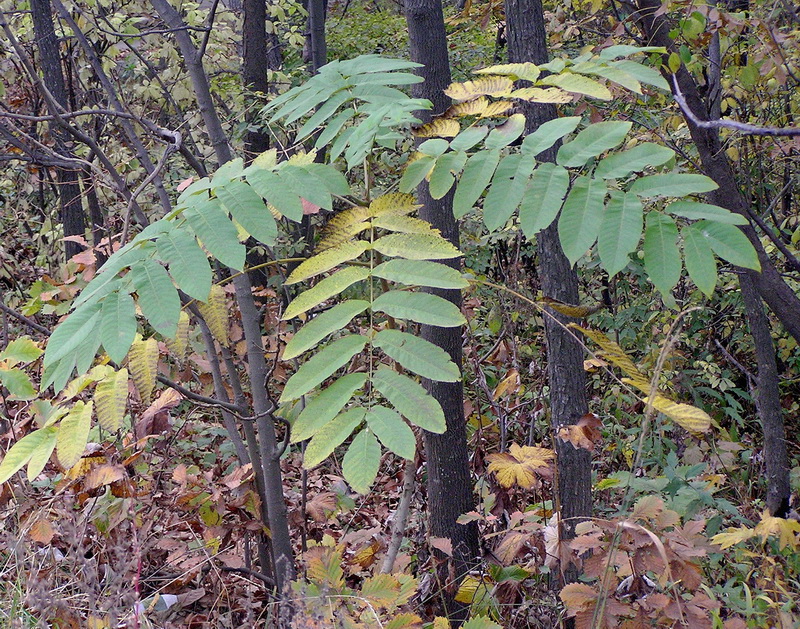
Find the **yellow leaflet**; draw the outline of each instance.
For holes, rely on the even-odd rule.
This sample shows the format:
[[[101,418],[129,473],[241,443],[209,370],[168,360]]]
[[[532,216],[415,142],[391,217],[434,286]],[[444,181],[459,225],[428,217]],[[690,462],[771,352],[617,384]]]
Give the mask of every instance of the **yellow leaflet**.
[[[182,309],[177,326],[177,331],[174,339],[166,339],[166,344],[169,350],[180,360],[184,359],[188,346],[189,328],[190,320],[188,314]]]
[[[202,316],[216,340],[223,346],[228,346],[228,331],[229,325],[227,313],[227,307],[224,289],[219,285],[213,284],[207,302],[198,302],[198,308]]]
[[[129,353],[128,366],[133,380],[142,402],[149,403],[156,380],[158,358],[159,354],[158,344],[154,337],[146,340],[137,339],[133,344]]]
[[[509,96],[515,98],[531,102],[555,104],[564,104],[572,102],[573,98],[569,92],[556,88],[542,88],[530,87],[513,91]]]
[[[457,121],[450,118],[436,118],[431,122],[423,125],[413,130],[413,134],[418,137],[453,137],[459,133],[460,129],[460,125]]]
[[[413,195],[402,193],[390,193],[381,196],[376,199],[370,204],[369,209],[370,216],[377,217],[389,214],[401,216],[411,214],[422,206],[416,203]]]
[[[507,112],[507,111],[513,107],[512,101],[500,100],[490,103],[480,115],[481,118],[486,118],[500,116]]]
[[[483,113],[489,105],[489,101],[484,97],[481,97],[465,102],[455,104],[448,108],[443,117],[458,117],[474,115],[482,115]]]
[[[109,375],[97,385],[94,396],[95,409],[99,424],[102,428],[111,432],[116,432],[120,426],[126,409],[128,393],[128,370],[124,368]]]
[[[520,79],[534,82],[538,79],[541,72],[536,64],[529,62],[517,63],[504,64],[492,66],[475,71],[476,74],[486,74],[510,76],[516,79]]]
[[[495,76],[479,78],[474,81],[469,81],[462,83],[452,83],[444,92],[455,101],[466,101],[483,95],[494,96],[504,96],[511,92],[513,85],[513,81],[507,77]]]

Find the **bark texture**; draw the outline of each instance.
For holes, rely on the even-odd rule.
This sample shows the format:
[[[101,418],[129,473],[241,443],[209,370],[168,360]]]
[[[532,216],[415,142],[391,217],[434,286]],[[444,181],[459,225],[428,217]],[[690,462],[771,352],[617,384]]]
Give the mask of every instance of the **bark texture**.
[[[551,422],[555,433],[560,426],[574,423],[588,412],[582,347],[563,326],[573,319],[551,311],[552,316],[545,316],[545,334],[547,350],[547,368],[550,398]],[[591,457],[588,451],[556,439],[558,482],[558,495],[563,526],[562,535],[567,538],[574,537],[574,526],[582,519],[590,517],[592,512],[591,483]],[[522,62],[547,63],[549,56],[541,0],[506,0],[506,8],[509,62]],[[538,269],[543,295],[574,305],[579,302],[577,274],[564,254],[559,240],[556,221],[537,236]],[[541,124],[557,117],[555,106],[525,103],[522,108],[526,118],[526,133],[534,132]],[[558,145],[538,156],[538,160],[554,162]],[[567,582],[576,580],[577,570],[565,567],[564,576]]]
[[[445,593],[445,602],[450,619],[458,622],[466,619],[467,607],[454,601],[457,584],[476,562],[479,555],[478,531],[474,524],[460,525],[455,520],[462,514],[474,508],[474,500],[465,425],[462,382],[448,383],[425,381],[426,387],[443,408],[447,424],[447,431],[441,435],[425,432],[424,437],[427,460],[427,485],[430,534],[435,537],[449,538],[452,542],[453,553]],[[413,95],[433,102],[433,115],[442,113],[449,105],[449,99],[443,91],[451,81],[441,0],[409,0],[404,4],[409,32],[411,59],[424,65],[417,72],[425,81],[413,86]],[[418,199],[422,206],[419,216],[441,231],[442,235],[455,245],[459,244],[458,227],[452,211],[452,193],[438,200],[431,199],[427,185],[424,181],[418,189]],[[422,326],[422,337],[447,351],[451,358],[460,368],[462,364],[462,332],[460,328],[445,328]],[[461,292],[456,290],[431,290],[439,295],[461,307]]]

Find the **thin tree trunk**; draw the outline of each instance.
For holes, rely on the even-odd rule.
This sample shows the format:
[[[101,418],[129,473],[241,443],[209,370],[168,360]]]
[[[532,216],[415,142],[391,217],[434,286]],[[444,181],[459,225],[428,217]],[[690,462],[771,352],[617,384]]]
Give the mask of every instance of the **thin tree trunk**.
[[[555,434],[560,426],[574,423],[588,412],[582,347],[563,326],[572,319],[552,311],[552,316],[545,316],[545,335],[547,350],[547,368],[550,398],[551,422]],[[564,538],[574,537],[574,527],[582,519],[590,517],[592,512],[591,481],[591,460],[589,451],[556,438],[559,506],[562,525],[561,532]],[[541,0],[505,0],[509,61],[545,64],[549,58],[546,33]],[[566,303],[577,304],[579,300],[577,274],[563,253],[555,222],[537,236],[538,252],[538,271],[544,295]],[[523,103],[523,111],[526,117],[526,133],[532,132],[542,124],[557,117],[554,105]],[[574,567],[563,566],[565,582],[575,581],[579,573]],[[554,162],[558,144],[539,157],[540,160]]]
[[[310,55],[311,69],[312,73],[318,72],[319,68],[327,63],[327,47],[325,31],[325,27],[327,8],[327,4],[326,0],[308,0],[308,26],[309,30],[308,39],[310,51]]]
[[[266,95],[269,89],[268,70],[276,70],[280,66],[274,64],[275,56],[268,54],[268,45],[266,27],[267,18],[265,0],[244,0],[243,7],[244,13],[242,33],[242,69],[243,81],[248,91],[252,93]],[[269,148],[269,135],[258,129],[249,129],[245,137],[245,153],[248,161]],[[251,94],[248,99],[247,120],[251,126],[255,124],[260,109],[258,97]],[[280,54],[276,56],[280,61]]]
[[[465,621],[468,608],[452,599],[462,578],[475,564],[479,554],[478,530],[474,523],[462,525],[455,522],[459,516],[475,507],[465,426],[462,382],[449,383],[426,381],[425,386],[443,407],[448,430],[441,435],[425,432],[424,437],[427,458],[429,519],[431,536],[451,539],[452,545],[452,568],[456,583],[449,584],[443,594],[449,617],[456,622]],[[432,115],[442,113],[450,103],[443,91],[451,81],[441,0],[409,0],[404,4],[409,32],[411,59],[425,65],[417,71],[425,80],[412,87],[414,96],[428,99],[434,104]],[[418,187],[418,199],[422,206],[419,216],[441,231],[442,235],[455,245],[459,244],[458,226],[452,211],[452,193],[439,200],[431,199],[426,182]],[[460,368],[462,364],[462,332],[460,328],[445,328],[423,325],[421,331],[422,337],[443,348]],[[461,292],[456,290],[431,290],[435,293],[461,307]],[[420,117],[429,119],[432,112],[424,112]]]
[[[45,86],[59,105],[65,110],[69,109],[59,48],[59,42],[54,29],[53,17],[49,0],[31,0],[30,5],[41,70]],[[60,217],[65,236],[77,235],[85,236],[86,223],[79,181],[79,173],[75,170],[58,168],[57,173],[60,208]],[[54,122],[51,127],[58,154],[69,157],[73,156],[66,142],[66,133]],[[66,259],[70,258],[84,248],[78,243],[67,241],[65,245]]]

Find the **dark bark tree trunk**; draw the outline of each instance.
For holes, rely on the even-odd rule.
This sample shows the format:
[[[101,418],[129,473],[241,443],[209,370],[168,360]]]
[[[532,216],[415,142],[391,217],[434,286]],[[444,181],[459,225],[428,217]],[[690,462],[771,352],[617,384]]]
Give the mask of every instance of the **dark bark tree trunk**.
[[[308,30],[307,42],[309,49],[308,53],[312,73],[316,73],[320,68],[327,63],[327,47],[325,31],[325,27],[327,8],[327,4],[326,0],[308,0],[307,4],[308,14]]]
[[[52,12],[49,0],[31,0],[30,6],[44,84],[55,100],[65,110],[70,110],[68,102],[61,62],[58,39],[55,32]],[[60,209],[59,213],[65,236],[79,235],[85,237],[86,221],[83,207],[78,171],[59,167],[57,173]],[[71,158],[72,153],[69,148],[65,132],[54,123],[50,128],[55,140],[57,153]],[[84,249],[80,244],[67,241],[64,246],[67,260]]]
[[[451,570],[443,573],[455,576],[455,581],[444,592],[448,615],[455,623],[464,620],[469,609],[453,600],[459,582],[475,563],[479,553],[478,532],[475,524],[461,525],[455,521],[462,514],[475,508],[465,427],[462,383],[428,382],[426,387],[443,408],[447,424],[446,432],[440,435],[426,432],[424,438],[427,460],[427,484],[430,534],[435,537],[450,538],[453,550]],[[411,60],[425,65],[417,71],[425,80],[413,87],[413,96],[428,99],[434,104],[432,115],[441,114],[449,105],[449,99],[443,92],[451,80],[441,0],[408,0],[404,3],[409,32]],[[452,193],[439,200],[431,199],[427,184],[423,182],[418,189],[418,199],[421,204],[420,217],[429,222],[455,245],[459,244],[458,226],[452,211]],[[458,367],[462,366],[462,332],[460,328],[445,328],[422,326],[422,337],[446,350]],[[461,291],[439,291],[433,292],[461,306]],[[430,119],[431,112],[424,112],[421,117]]]
[[[572,319],[551,311],[552,316],[545,316],[545,334],[547,350],[547,368],[550,397],[551,422],[554,433],[563,425],[573,424],[588,412],[582,347],[563,326]],[[557,452],[558,494],[562,524],[561,533],[566,538],[574,537],[574,526],[582,519],[590,517],[592,512],[591,483],[591,459],[589,451],[555,439]],[[546,31],[541,0],[505,0],[509,61],[542,64],[549,60]],[[579,303],[577,274],[564,254],[560,244],[556,222],[537,236],[538,252],[538,270],[543,295],[571,304]],[[526,132],[530,133],[544,123],[557,117],[555,106],[549,105],[523,103],[523,111],[526,117]],[[576,569],[563,566],[565,581],[569,582],[578,578]],[[543,154],[538,159],[554,162],[558,145]]]
[[[780,402],[779,385],[774,349],[766,316],[763,311],[760,300],[765,302],[791,335],[800,343],[800,300],[783,278],[764,249],[754,227],[749,223],[741,228],[756,250],[761,264],[761,272],[740,269],[740,280],[746,315],[753,338],[758,366],[756,400],[756,406],[764,433],[764,447],[767,476],[767,505],[771,513],[780,515],[786,512],[789,494],[789,464]],[[733,168],[725,152],[717,129],[700,127],[687,117],[686,122],[698,151],[704,172],[720,186],[708,195],[711,202],[751,219],[749,204],[739,188]],[[669,36],[670,22],[657,12],[661,6],[657,0],[639,0],[637,4],[639,9],[635,16],[638,25],[650,44],[666,47],[669,52],[673,47],[673,41]],[[701,96],[695,80],[685,67],[681,66],[674,76],[689,108],[698,119],[707,121],[712,110]],[[675,93],[672,75],[665,75]]]

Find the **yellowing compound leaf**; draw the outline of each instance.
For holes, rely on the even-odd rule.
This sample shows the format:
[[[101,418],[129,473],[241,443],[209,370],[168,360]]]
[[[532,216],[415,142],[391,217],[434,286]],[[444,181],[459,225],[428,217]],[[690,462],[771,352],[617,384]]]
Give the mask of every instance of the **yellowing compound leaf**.
[[[697,433],[707,432],[711,426],[711,418],[706,412],[692,405],[674,402],[660,394],[656,394],[652,402],[654,408],[668,417],[690,432]],[[645,398],[645,402],[649,402],[649,398]]]
[[[541,72],[536,64],[529,62],[523,63],[513,63],[496,65],[474,71],[477,74],[499,75],[512,77],[516,80],[519,79],[534,82],[538,79]]]
[[[370,217],[368,208],[361,206],[356,206],[342,211],[335,214],[327,223],[322,232],[322,238],[317,246],[317,253],[352,240],[356,235],[369,228],[369,223],[365,221]]]
[[[462,83],[452,83],[444,92],[455,101],[466,101],[477,97],[486,95],[491,96],[503,96],[508,94],[511,90],[513,86],[513,82],[509,77],[492,76],[480,78],[474,81],[469,81]]]
[[[170,352],[179,360],[183,360],[186,354],[188,347],[190,324],[190,319],[188,313],[182,309],[178,322],[176,336],[171,339],[165,339],[166,345]]]
[[[566,104],[572,102],[573,97],[569,92],[556,88],[546,88],[528,87],[515,90],[509,94],[510,97],[530,102],[554,104]]]
[[[398,257],[415,260],[432,260],[456,258],[462,255],[460,251],[444,238],[435,234],[424,234],[394,233],[380,238],[373,243],[373,248],[387,257]]]
[[[602,100],[611,100],[612,96],[607,87],[594,80],[582,75],[566,73],[550,75],[542,79],[541,83],[558,87],[569,92],[578,93]]]
[[[538,304],[549,307],[559,313],[568,316],[575,318],[584,318],[602,309],[604,306],[601,304],[587,306],[567,304],[553,298],[545,297]]]
[[[768,537],[778,537],[779,541],[779,548],[782,550],[788,546],[796,551],[800,546],[800,522],[793,519],[787,519],[770,516],[768,512],[764,510],[760,521],[755,528],[755,533],[761,537],[762,541],[766,541]]]
[[[516,485],[526,489],[532,488],[537,481],[537,476],[549,477],[551,473],[550,465],[555,456],[554,450],[535,447],[519,446],[513,443],[507,453],[488,454],[485,460],[489,461],[488,472],[494,472],[499,483],[506,488]]]
[[[459,133],[460,129],[460,124],[451,118],[447,118],[442,117],[436,119],[413,130],[413,134],[417,137],[431,138],[434,137],[453,137]]]
[[[480,97],[475,99],[461,103],[457,103],[448,108],[443,116],[448,117],[459,117],[475,115],[482,116],[484,112],[489,104],[489,100],[484,97]]]
[[[159,353],[157,341],[153,338],[145,340],[137,339],[132,345],[129,355],[128,367],[142,403],[149,403],[156,380]]]
[[[590,330],[574,324],[568,324],[568,327],[579,331],[601,347],[601,356],[622,370],[628,377],[637,382],[644,382],[646,387],[648,382],[647,378],[636,366],[619,345],[600,332],[595,330]]]
[[[362,241],[355,242],[344,242],[315,255],[301,263],[290,275],[286,281],[287,285],[294,284],[323,273],[336,267],[343,263],[357,258],[368,249],[369,243]]]
[[[389,193],[376,198],[370,205],[368,209],[370,217],[380,217],[388,214],[400,216],[404,216],[410,214],[422,206],[417,204],[413,195],[402,193]]]
[[[228,346],[228,331],[229,325],[227,311],[227,306],[225,292],[222,286],[214,284],[211,288],[207,302],[197,302],[198,308],[202,316],[209,328],[215,340],[223,346]]]
[[[513,102],[505,100],[499,100],[493,102],[486,106],[486,107],[480,115],[481,118],[487,118],[501,116],[514,106]]]
[[[99,424],[102,428],[111,432],[116,432],[119,428],[124,417],[128,395],[128,370],[124,368],[114,372],[98,383],[93,399]]]
[[[58,459],[64,468],[71,468],[80,458],[86,446],[90,429],[93,406],[92,402],[85,403],[79,400],[73,407],[67,415],[60,422],[56,436],[56,443]]]

